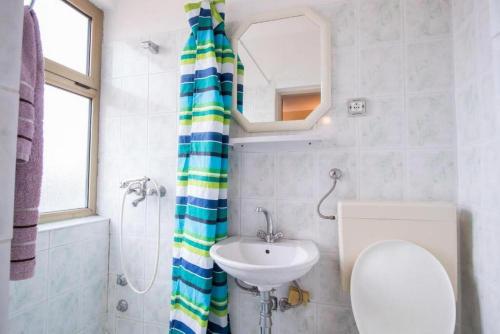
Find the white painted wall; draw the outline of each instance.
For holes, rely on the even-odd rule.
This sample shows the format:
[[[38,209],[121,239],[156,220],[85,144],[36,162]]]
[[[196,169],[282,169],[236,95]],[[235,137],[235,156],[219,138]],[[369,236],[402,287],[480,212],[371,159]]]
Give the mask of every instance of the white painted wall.
[[[1,4],[0,19],[0,31],[7,32],[0,36],[0,86],[0,184],[2,184],[2,195],[0,199],[0,293],[2,297],[0,303],[0,333],[7,333],[7,327],[8,303],[4,297],[8,295],[10,263],[10,243],[12,236],[13,217],[16,151],[20,72],[23,14],[23,3],[19,1],[8,1]]]

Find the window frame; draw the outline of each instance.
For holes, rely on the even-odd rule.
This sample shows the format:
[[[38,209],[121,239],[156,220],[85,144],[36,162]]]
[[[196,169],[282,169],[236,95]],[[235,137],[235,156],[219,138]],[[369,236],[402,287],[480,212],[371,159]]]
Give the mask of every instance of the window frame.
[[[88,172],[87,207],[74,209],[41,213],[39,219],[39,223],[49,222],[67,219],[96,215],[97,170],[98,150],[99,116],[100,96],[100,87],[103,23],[103,12],[98,8],[87,0],[62,0],[79,11],[90,18],[89,59],[89,68],[88,75],[86,75],[49,59],[44,58],[45,64],[45,84],[47,84],[91,99],[91,115]]]

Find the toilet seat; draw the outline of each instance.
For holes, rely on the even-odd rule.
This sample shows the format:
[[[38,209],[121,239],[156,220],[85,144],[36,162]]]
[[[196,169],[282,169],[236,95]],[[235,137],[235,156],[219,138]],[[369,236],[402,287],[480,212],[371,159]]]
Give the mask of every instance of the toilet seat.
[[[445,270],[439,261],[427,250],[410,242],[397,240],[389,240],[376,243],[368,247],[360,254],[353,268],[351,280],[351,298],[353,312],[360,334],[454,334],[456,316],[455,299],[451,282]]]

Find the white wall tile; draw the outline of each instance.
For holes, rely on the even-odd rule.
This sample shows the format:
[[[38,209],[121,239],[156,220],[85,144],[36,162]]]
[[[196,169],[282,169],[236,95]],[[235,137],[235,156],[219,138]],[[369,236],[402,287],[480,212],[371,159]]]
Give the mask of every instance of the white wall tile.
[[[362,50],[360,55],[361,79],[361,93],[364,95],[380,95],[400,93],[402,90],[401,55],[401,46],[397,45],[386,46],[367,49]]]
[[[453,146],[455,138],[455,110],[452,96],[448,94],[443,95],[421,96],[417,96],[409,97],[407,102],[409,135],[408,142],[410,146],[421,146],[425,147],[434,146]]]
[[[316,230],[316,220],[314,216],[314,208],[315,210],[314,203],[302,201],[278,200],[276,205],[277,207],[277,229],[285,234],[286,238],[297,239],[314,239]]]
[[[340,278],[340,264],[337,252],[332,254],[322,253],[320,260],[315,268],[316,272],[316,281],[313,288],[314,294],[314,301],[323,304],[331,304],[347,306],[347,308],[350,304],[350,294],[342,288]]]
[[[408,73],[408,90],[414,92],[445,90],[449,89],[452,83],[453,78],[452,71],[452,64],[450,61],[452,54],[451,44],[449,39],[424,43],[412,44],[408,45],[408,63],[407,67]]]
[[[487,5],[484,7],[477,10],[475,14],[476,43],[477,57],[476,61],[477,65],[477,69],[479,73],[482,73],[491,71],[492,65],[492,47],[490,25],[489,23],[490,19],[490,9]]]
[[[456,100],[457,130],[457,139],[459,144],[474,143],[479,141],[481,137],[481,120],[479,116],[479,98],[477,88],[475,84],[471,83],[465,90],[457,93]]]
[[[143,326],[141,322],[133,321],[125,319],[117,319],[116,328],[116,333],[123,334],[142,334],[143,332]]]
[[[239,298],[240,306],[238,309],[239,314],[238,315],[237,334],[255,334],[259,333],[259,322],[260,304],[257,297],[251,295],[246,293],[240,293]],[[279,325],[277,321],[273,321],[273,330],[278,330]]]
[[[47,310],[44,304],[40,303],[34,305],[25,311],[9,319],[9,334],[47,334]]]
[[[87,222],[88,218],[74,220],[69,223],[56,222],[42,225],[43,231],[38,234],[39,248],[44,250],[37,252],[37,261],[34,278],[22,281],[11,282],[10,291],[10,324],[14,333],[99,333],[96,329],[100,319],[105,319],[107,289],[106,282],[108,263],[108,221],[104,219],[98,222]]]
[[[489,71],[488,73],[480,77],[478,80],[479,114],[480,119],[481,137],[484,140],[488,140],[496,136],[500,129],[500,112],[498,112],[500,105],[499,105],[495,95],[495,84],[493,76]]]
[[[361,42],[369,44],[372,43],[388,41],[395,41],[401,39],[401,15],[400,0],[374,0],[372,1],[362,1],[360,6],[360,28]]]
[[[284,334],[295,333],[305,333],[312,334],[316,333],[316,304],[310,303],[305,306],[289,310],[285,312],[281,313],[276,313],[272,315],[276,318],[280,317],[279,322],[280,324],[278,333]]]
[[[170,317],[170,283],[163,281],[157,281],[149,292],[144,295],[144,321],[147,322],[164,323],[162,324],[168,325]]]
[[[242,194],[243,197],[272,197],[274,194],[274,184],[275,170],[274,156],[273,154],[259,153],[254,153],[252,154],[246,154],[243,158],[242,162],[243,164],[241,180]]]
[[[100,119],[111,117],[117,117],[123,115],[121,95],[122,96],[122,78],[104,79],[104,77],[101,81],[101,92],[100,115]]]
[[[149,54],[149,73],[161,73],[173,70],[175,71],[178,70],[179,62],[179,51],[181,46],[179,45],[177,36],[175,32],[168,33],[155,33],[151,34],[150,39],[159,45],[160,49],[158,54]],[[166,90],[165,93],[169,93]]]
[[[327,219],[317,218],[317,234],[313,240],[317,245],[321,251],[330,252],[338,252],[338,226],[337,222]],[[321,211],[325,214],[330,214],[330,211]]]
[[[450,0],[423,1],[417,0],[408,0],[406,3],[406,28],[407,38],[410,40],[415,40],[423,38],[451,33],[451,11]]]
[[[121,133],[120,146],[121,152],[124,156],[128,158],[131,156],[135,158],[142,158],[146,157],[148,137],[144,135],[137,135],[140,134],[147,134],[147,119],[143,117],[137,116],[131,116],[127,117],[123,117],[121,123]]]
[[[50,232],[46,231],[48,232],[39,232],[37,233],[36,246],[36,251],[38,252],[43,250],[47,250],[49,248]]]
[[[410,151],[408,161],[408,195],[411,199],[426,200],[443,200],[455,202],[456,177],[456,173],[455,152],[451,151],[425,151],[421,152],[417,151]]]
[[[166,283],[170,284],[171,280],[172,268],[172,238],[161,238],[160,241],[160,252],[158,268],[157,273],[157,278],[155,282],[162,283]],[[146,239],[147,243],[145,249],[145,278],[146,282],[149,282],[151,278],[153,273],[156,256],[156,237],[151,239]],[[167,291],[170,291],[170,287],[168,287]],[[164,295],[161,294],[156,297]]]
[[[121,89],[119,95],[119,105],[122,109],[122,115],[135,114],[144,114],[147,112],[148,92],[148,77],[145,75],[140,75],[138,76],[129,76],[121,78]]]
[[[149,324],[145,324],[144,327],[144,334],[163,334],[168,332],[169,328],[168,326],[164,325]]]
[[[78,291],[74,290],[59,296],[49,302],[48,329],[48,333],[59,334],[76,333],[78,329],[79,301]]]
[[[347,105],[344,101],[334,104],[332,109],[320,120],[316,127],[318,133],[324,135],[326,143],[331,146],[347,147],[351,147],[355,146],[357,141],[356,132],[356,121],[354,117],[349,117],[347,114]]]
[[[148,117],[148,148],[151,152],[155,152],[154,156],[167,155],[172,156],[174,152],[177,152],[177,130],[176,132],[177,115],[172,113],[172,114]]]
[[[342,96],[354,94],[356,87],[357,70],[356,69],[356,52],[355,48],[344,48],[336,50],[333,54],[333,65],[332,63],[333,71],[332,76],[333,94]]]
[[[79,325],[80,329],[92,328],[94,324],[102,325],[98,319],[103,319],[107,310],[106,306],[107,298],[107,273],[102,274],[96,273],[97,278],[93,279],[90,284],[84,287],[80,290],[79,301],[79,316],[80,314]]]
[[[179,80],[176,70],[164,73],[149,75],[149,113],[174,113],[177,109],[178,84]]]
[[[360,168],[361,177],[360,192],[361,199],[369,200],[370,199],[395,200],[401,200],[403,197],[403,190],[404,170],[405,166],[403,153],[399,152],[373,152],[367,151],[361,153]]]
[[[109,237],[106,235],[99,238],[79,243],[80,251],[79,249],[81,261],[79,270],[80,274],[80,279],[83,284],[90,283],[97,279],[98,280],[103,276],[107,274],[108,270]]]
[[[469,83],[469,81],[475,73],[476,65],[475,55],[476,53],[475,44],[476,39],[474,25],[474,23],[467,19],[460,28],[454,31],[454,49],[453,56],[454,54],[455,73],[454,71],[456,88],[461,87],[465,84]]]
[[[236,235],[240,235],[241,231],[241,210],[240,199],[235,199],[233,200],[228,200],[228,215],[229,229],[228,234],[232,236]]]
[[[80,266],[81,260],[80,247],[75,243],[54,248],[49,250],[50,261],[49,280],[49,297],[53,298],[60,294],[75,288],[79,285],[81,276],[80,275]]]
[[[318,325],[317,334],[354,334],[358,333],[351,309],[347,307],[324,305],[319,304],[317,307],[318,311],[317,320],[318,318]]]
[[[43,301],[47,298],[48,266],[48,250],[37,252],[36,257],[37,264],[35,268],[35,273],[34,277],[26,280],[18,281],[10,281],[9,298],[9,315],[13,315],[31,305],[37,304]]]
[[[314,192],[314,177],[315,163],[313,153],[305,153],[299,152],[297,153],[278,154],[277,177],[277,194],[278,198],[310,198]]]
[[[368,115],[365,117],[360,118],[360,131],[361,145],[371,147],[385,147],[390,146],[394,147],[403,145],[403,109],[402,100],[399,96],[398,98],[370,99],[367,104]]]
[[[241,174],[242,158],[240,153],[230,149],[229,155],[228,180],[228,198],[236,198],[240,196],[241,181],[240,176]]]
[[[149,66],[148,57],[148,51],[140,47],[140,42],[148,39],[146,35],[138,38],[132,38],[125,41],[118,41],[111,44],[113,50],[112,54],[113,58],[112,77],[120,77],[138,75],[147,74]]]
[[[324,15],[329,18],[332,29],[332,44],[336,47],[342,47],[354,45],[356,38],[356,16],[355,3],[350,1],[342,1],[328,6],[322,6],[317,9]]]

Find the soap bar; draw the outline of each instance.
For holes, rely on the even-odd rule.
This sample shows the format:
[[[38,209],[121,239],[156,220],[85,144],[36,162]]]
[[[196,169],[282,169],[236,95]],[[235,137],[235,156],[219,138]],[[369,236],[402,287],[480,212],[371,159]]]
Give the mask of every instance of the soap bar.
[[[289,304],[294,305],[298,305],[300,300],[300,297],[298,289],[294,286],[290,286],[289,289],[288,300]],[[302,290],[303,298],[303,304],[306,305],[309,301],[309,293],[308,291]]]

